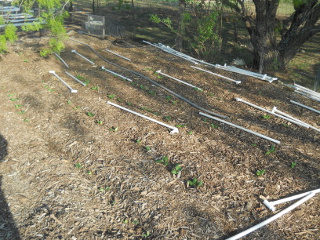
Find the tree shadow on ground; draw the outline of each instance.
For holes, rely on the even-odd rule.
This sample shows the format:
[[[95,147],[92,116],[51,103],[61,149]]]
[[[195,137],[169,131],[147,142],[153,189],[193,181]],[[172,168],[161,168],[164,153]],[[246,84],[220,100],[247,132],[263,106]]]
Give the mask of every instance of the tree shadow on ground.
[[[18,230],[16,226],[12,215],[1,188],[2,180],[2,176],[0,176],[0,239],[5,240],[21,240],[20,235]],[[7,141],[3,138],[1,134],[0,135],[0,164],[4,159],[7,154]]]

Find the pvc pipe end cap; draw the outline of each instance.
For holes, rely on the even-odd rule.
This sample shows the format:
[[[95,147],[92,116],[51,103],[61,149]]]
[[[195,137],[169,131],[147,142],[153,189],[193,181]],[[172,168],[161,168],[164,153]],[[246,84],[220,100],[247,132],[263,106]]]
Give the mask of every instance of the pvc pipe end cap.
[[[100,68],[104,70],[106,68],[104,66],[100,66],[102,67]]]
[[[241,102],[242,100],[243,99],[237,98],[235,98],[235,100]]]
[[[72,53],[75,53],[77,51],[75,50],[71,50]]]
[[[72,88],[71,93],[77,93],[79,91],[74,89],[73,89]]]
[[[271,205],[273,204],[268,201],[269,200],[264,200],[263,203],[264,205],[272,211],[275,211],[276,210],[274,206],[275,205]]]
[[[277,111],[277,107],[274,106],[272,110],[272,113],[275,113]]]
[[[174,128],[176,129],[172,129],[172,131],[170,131],[170,135],[171,134],[179,133],[179,132],[178,128]]]
[[[241,81],[237,81],[234,83],[239,84],[241,83]]]
[[[54,74],[56,72],[52,70],[51,70],[48,72]]]
[[[155,72],[160,73],[161,73],[161,70],[158,70]]]

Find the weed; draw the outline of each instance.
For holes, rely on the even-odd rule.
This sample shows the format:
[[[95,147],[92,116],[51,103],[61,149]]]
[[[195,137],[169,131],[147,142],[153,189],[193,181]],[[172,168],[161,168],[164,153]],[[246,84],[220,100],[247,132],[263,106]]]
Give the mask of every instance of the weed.
[[[25,114],[27,112],[24,110],[22,110],[18,113],[21,114]]]
[[[188,131],[187,133],[188,135],[192,135],[194,133],[192,131]]]
[[[112,100],[114,100],[115,96],[115,94],[111,94],[106,96],[108,97],[108,98]]]
[[[186,127],[186,125],[180,124],[176,124],[178,125],[174,125],[178,128],[182,128]]]
[[[19,104],[16,104],[15,107],[17,109],[23,106]]]
[[[297,164],[297,162],[292,162],[291,164],[291,168],[295,168]]]
[[[193,89],[200,92],[204,91],[202,89],[196,87]]]
[[[181,173],[182,167],[178,164],[174,165],[175,166],[171,169],[171,173],[175,175],[177,175],[180,171]]]
[[[96,116],[95,115],[95,114],[91,112],[87,112],[87,116],[92,117]]]
[[[150,90],[149,89],[148,94],[155,96],[153,95],[156,95],[155,91]]]
[[[100,187],[99,190],[101,192],[106,192],[111,188],[109,187]]]
[[[209,125],[214,128],[218,128],[217,129],[220,127],[214,124]]]
[[[149,88],[143,85],[139,85],[140,89],[147,90]]]
[[[70,105],[71,104],[71,100],[68,100],[67,103],[68,104]]]
[[[148,152],[152,149],[151,148],[150,146],[145,146],[145,151]]]
[[[143,232],[142,237],[149,237],[151,233],[148,231],[144,233]]]
[[[289,125],[284,123],[282,123],[283,126],[287,128],[289,127]]]
[[[168,95],[164,98],[168,101],[170,101],[171,100],[173,96],[169,95]]]
[[[265,174],[265,169],[261,169],[263,170],[257,170],[256,173],[257,176],[261,176]]]
[[[76,163],[74,166],[79,169],[83,168],[82,167],[82,164],[80,163]]]
[[[87,173],[88,175],[92,175],[92,171],[88,170]]]
[[[25,59],[25,60],[22,61],[28,63],[29,61]]]
[[[208,119],[206,118],[201,119],[205,122],[208,122]]]
[[[20,100],[17,98],[10,98],[10,100],[14,102]]]
[[[154,75],[156,75],[156,77],[160,79],[163,78],[158,72],[154,72]]]
[[[135,142],[138,144],[142,143],[141,142],[141,139],[137,139]]]
[[[196,188],[201,186],[203,183],[203,181],[200,181],[196,178],[192,179],[187,181],[190,187]]]
[[[169,121],[171,120],[171,116],[164,116],[163,119]]]
[[[103,121],[101,120],[97,120],[96,123],[100,125],[103,125]]]
[[[144,69],[142,70],[144,71],[154,71],[152,68],[148,67]]]
[[[267,155],[268,155],[275,152],[275,145],[272,145],[269,150],[264,154]]]
[[[118,131],[118,127],[113,127],[109,128],[109,131],[115,132]]]
[[[133,219],[132,224],[137,225],[139,224],[139,221],[135,220],[134,221]]]
[[[254,147],[258,145],[256,143],[252,143],[252,144],[250,145]]]
[[[156,160],[156,163],[161,163],[166,166],[169,164],[169,160],[167,156],[164,156],[160,159]]]
[[[80,109],[80,107],[75,107],[72,109],[76,110]]]
[[[151,113],[155,114],[153,115],[159,116],[161,114],[159,112],[155,111]]]
[[[123,100],[119,98],[116,100],[121,103],[122,101],[123,103]]]
[[[76,79],[77,78],[85,83],[85,84],[87,87],[90,82],[90,80],[85,77],[80,75],[76,75]]]
[[[260,116],[264,119],[271,119],[271,116],[267,114],[263,115]]]
[[[130,102],[126,102],[126,105],[131,106],[132,106],[132,103]]]
[[[26,122],[29,122],[29,119],[25,119],[22,121]]]
[[[96,87],[91,87],[92,90],[99,90],[99,86],[94,86]]]

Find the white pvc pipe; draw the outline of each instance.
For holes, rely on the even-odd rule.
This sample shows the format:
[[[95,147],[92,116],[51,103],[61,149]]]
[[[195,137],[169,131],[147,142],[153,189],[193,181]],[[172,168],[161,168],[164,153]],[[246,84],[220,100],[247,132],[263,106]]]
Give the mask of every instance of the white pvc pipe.
[[[225,240],[236,240],[247,235],[248,234],[266,225],[277,219],[287,213],[299,206],[311,198],[315,195],[315,193],[311,193],[306,196],[290,206],[282,211],[274,215],[268,219],[236,235]]]
[[[294,91],[309,98],[317,101],[320,101],[320,97],[319,99],[318,97],[307,92],[305,92],[300,90],[296,90]]]
[[[274,107],[272,111],[272,112],[277,114],[278,112],[278,114],[293,120],[294,121],[298,122],[302,124],[308,125],[310,125],[302,121],[301,120],[294,117],[281,111],[276,108],[278,107]]]
[[[240,126],[234,124],[223,120],[212,116],[201,112],[199,112],[199,114],[215,120],[229,125],[242,130],[250,133],[260,137],[264,139],[268,140],[277,144],[280,144],[280,141],[274,139],[261,134],[250,130]]]
[[[299,199],[311,193],[318,194],[316,193],[320,193],[320,189],[317,189],[303,193],[295,195],[285,198],[274,201],[270,201],[266,200],[263,201],[264,205],[270,209],[271,211],[275,211],[276,210],[275,206],[279,204],[285,203],[290,201]]]
[[[201,71],[206,72],[210,74],[215,75],[217,76],[225,79],[236,83],[236,84],[240,84],[242,82],[240,81],[239,81],[223,76],[219,74],[214,73],[210,71],[208,71],[204,69],[193,66],[190,67],[197,69]]]
[[[202,89],[197,87],[193,85],[188,83],[176,78],[161,72],[161,70],[155,71],[158,73],[161,75],[162,75],[177,81],[181,83],[189,86],[200,90],[203,91]]]
[[[171,126],[159,121],[146,116],[131,110],[123,107],[114,103],[113,103],[109,101],[107,103],[114,106],[131,113],[141,117],[149,120],[159,124],[160,125],[164,126],[170,129],[171,129],[171,130],[170,134],[179,133],[179,131],[177,127],[175,127]]]
[[[312,95],[316,95],[314,96],[320,97],[320,93],[316,92],[312,90],[297,84],[294,84],[295,87],[300,90],[311,94]]]
[[[77,93],[77,90],[74,89],[70,86],[61,78],[55,73],[56,72],[52,70],[48,72],[52,74],[56,77],[63,83],[68,87],[72,94],[73,93]]]
[[[290,102],[297,105],[305,108],[315,112],[319,114],[320,114],[320,111],[311,107],[305,105],[298,102],[296,102],[292,100],[290,100]]]
[[[78,79],[66,71],[64,72],[76,81],[83,85],[84,86],[86,86],[86,83],[83,82]]]
[[[236,101],[242,102],[250,106],[260,110],[268,113],[281,118],[285,120],[293,123],[303,127],[308,128],[311,126],[305,123],[298,122],[284,116],[280,115],[268,110],[251,103],[248,102],[239,98],[236,98]]]
[[[61,62],[68,68],[69,68],[68,64],[63,60],[59,54],[55,53],[53,53],[57,56],[55,57],[58,57]]]
[[[76,51],[77,50],[71,50],[71,52],[76,54],[84,59],[89,62],[93,65],[95,65],[95,63],[90,60]]]
[[[131,59],[125,57],[110,50],[106,49],[105,48],[106,51],[111,53],[126,60],[129,61],[131,61]]]
[[[101,69],[112,74],[117,76],[130,82],[132,82],[132,80],[119,74],[107,69],[103,66],[102,65]]]

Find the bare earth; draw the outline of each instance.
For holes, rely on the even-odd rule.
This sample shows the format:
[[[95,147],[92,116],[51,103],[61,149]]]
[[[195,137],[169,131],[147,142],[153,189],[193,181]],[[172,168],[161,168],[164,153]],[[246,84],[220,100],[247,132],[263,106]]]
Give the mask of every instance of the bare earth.
[[[122,42],[116,41],[110,37],[104,40],[70,31],[69,37],[88,44],[109,61],[140,73],[204,108],[229,117],[229,121],[281,141],[280,145],[199,115],[199,110],[139,76],[111,65],[100,58],[84,45],[70,40],[61,56],[69,65],[69,70],[53,55],[46,59],[40,58],[36,50],[47,39],[29,35],[10,47],[10,53],[0,56],[0,152],[1,195],[0,200],[0,239],[212,239],[225,239],[274,215],[262,203],[264,198],[274,200],[313,189],[319,188],[320,154],[320,135],[317,131],[294,125],[273,116],[269,119],[262,117],[265,113],[233,100],[238,97],[270,110],[274,106],[320,129],[319,115],[289,103],[291,99],[319,109],[319,103],[300,96],[279,82],[271,83],[210,68],[207,69],[241,81],[239,85],[191,68],[190,63],[163,52],[153,47],[128,39]],[[278,220],[244,238],[250,239],[319,239],[320,205],[319,196],[315,197]],[[179,134],[170,134],[169,129],[109,105],[106,101],[110,101],[170,125],[179,127]],[[202,88],[202,92],[165,77],[161,78],[154,74],[159,69],[170,75]],[[65,71],[91,81],[88,86],[82,86],[64,73]],[[72,93],[56,78],[50,73],[52,69],[79,93]],[[132,83],[101,70],[102,66],[132,79]],[[186,181],[196,178],[204,184],[196,189],[188,185]],[[132,60],[130,62],[106,52],[105,47]],[[74,49],[96,63],[93,65],[70,51]],[[180,164],[182,171],[177,175],[170,173],[175,164]],[[169,159],[169,165],[155,162],[165,156]],[[263,175],[257,177],[256,170],[266,170]],[[274,144],[276,151],[266,154]],[[288,204],[277,206],[279,210],[284,209]]]

